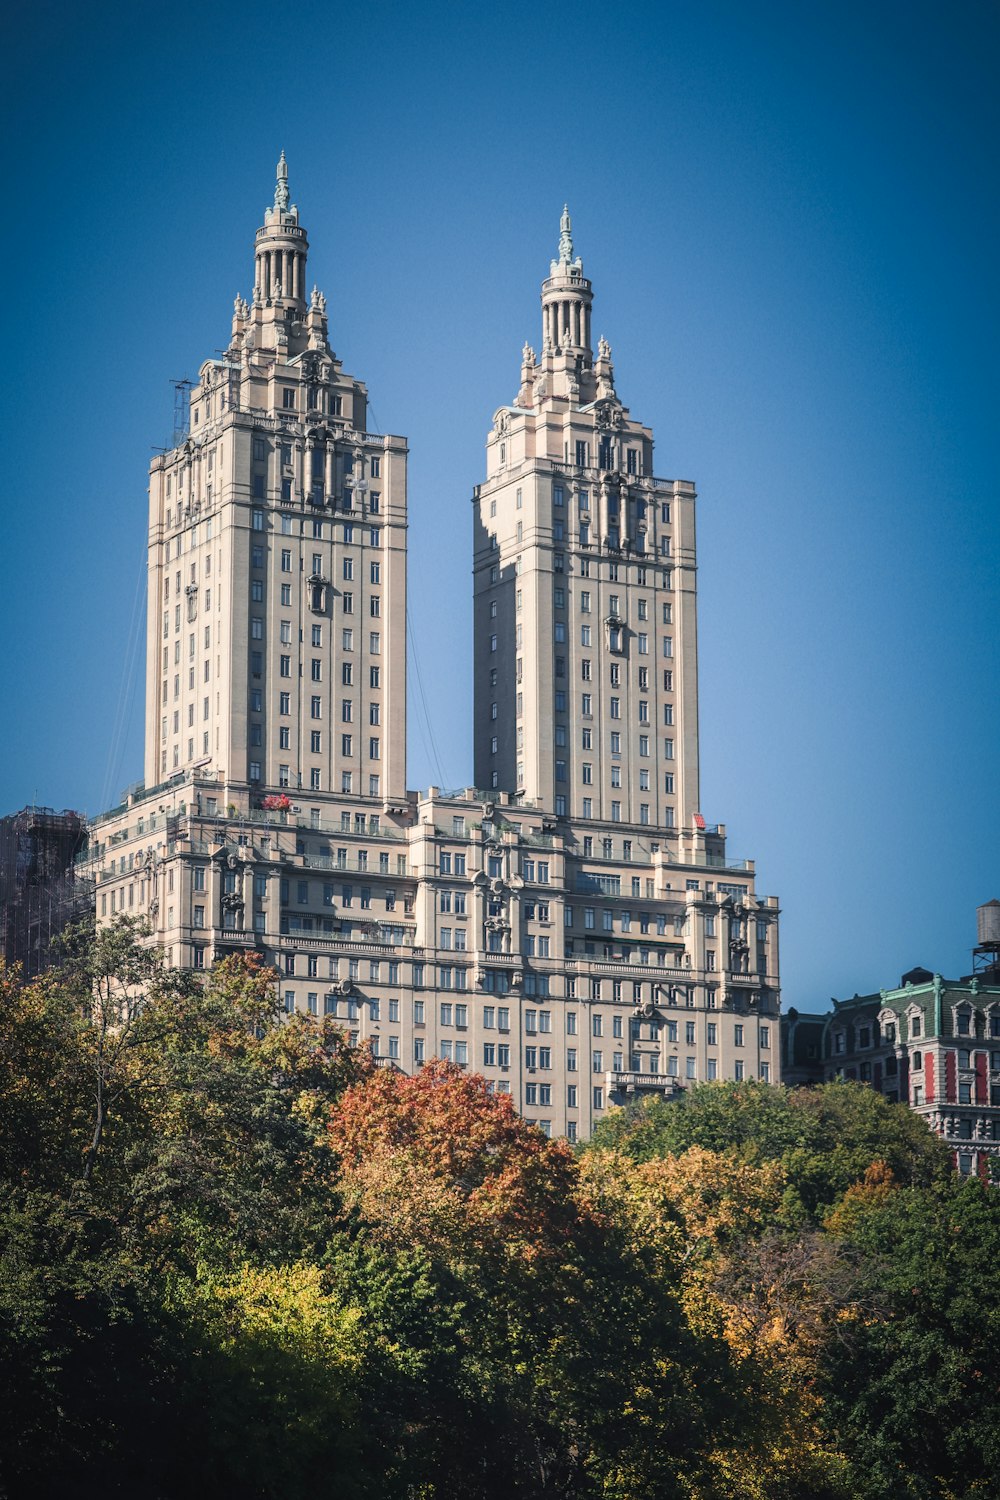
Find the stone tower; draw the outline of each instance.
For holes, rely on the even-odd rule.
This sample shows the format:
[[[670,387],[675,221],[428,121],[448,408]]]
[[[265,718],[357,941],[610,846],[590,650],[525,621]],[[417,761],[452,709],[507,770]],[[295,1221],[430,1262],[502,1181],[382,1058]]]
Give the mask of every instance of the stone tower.
[[[273,201],[255,238],[254,283],[250,300],[236,296],[229,344],[222,357],[205,360],[190,394],[188,434],[179,446],[152,461],[149,492],[146,786],[193,768],[252,794],[318,792],[354,795],[381,805],[405,795],[406,444],[367,432],[367,388],[345,372],[329,341],[326,297],[316,289],[306,294],[308,239],[289,197],[287,167],[282,153]]]
[[[487,442],[487,478],[474,495],[475,661],[475,760],[477,784],[525,798],[557,816],[596,824],[598,833],[620,824],[657,830],[670,847],[695,826],[699,802],[694,486],[654,477],[652,431],[634,419],[617,394],[610,345],[601,337],[595,358],[591,345],[592,286],[573,250],[569,210],[563,210],[558,254],[543,285],[541,354],[524,345],[519,388],[513,402],[497,410]]]

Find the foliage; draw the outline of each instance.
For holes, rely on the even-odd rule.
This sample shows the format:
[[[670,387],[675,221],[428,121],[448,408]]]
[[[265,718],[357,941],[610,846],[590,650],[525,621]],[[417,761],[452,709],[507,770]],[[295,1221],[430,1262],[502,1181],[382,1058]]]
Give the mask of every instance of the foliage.
[[[1000,1252],[1000,1210],[995,1192],[950,1176],[944,1149],[910,1113],[850,1084],[808,1091],[719,1083],[610,1115],[580,1153],[548,1140],[480,1079],[436,1061],[411,1078],[375,1065],[328,1020],[282,1015],[275,975],[251,956],[228,959],[203,977],[168,971],[135,923],[70,935],[60,968],[27,985],[0,969],[0,1491],[9,1500],[54,1494],[170,1500],[210,1491],[225,1500],[370,1500],[560,1496],[583,1500],[867,1500],[893,1492],[913,1500],[981,1500],[995,1489],[1000,1425],[989,1360],[1000,1331],[993,1267]]]
[[[788,1177],[784,1213],[789,1222],[817,1222],[825,1208],[832,1204],[876,1162],[884,1162],[896,1182],[922,1187],[947,1179],[951,1156],[942,1142],[905,1105],[891,1104],[873,1090],[839,1081],[814,1088],[791,1090],[754,1082],[697,1085],[676,1099],[648,1098],[631,1109],[613,1111],[595,1130],[592,1149],[612,1148],[638,1162],[679,1153],[696,1145],[715,1152],[732,1151],[752,1162],[778,1161]]]
[[[830,1344],[822,1366],[823,1400],[849,1451],[863,1456],[864,1482],[858,1492],[875,1497],[892,1492],[918,1500],[941,1496],[978,1500],[995,1494],[1000,1463],[1000,1403],[993,1362],[1000,1337],[1000,1289],[995,1271],[1000,1255],[1000,1206],[996,1190],[974,1181],[954,1178],[932,1189],[888,1190],[864,1184],[850,1192],[828,1220],[829,1234],[855,1254],[857,1299],[863,1299],[868,1315],[855,1320],[848,1339]]]

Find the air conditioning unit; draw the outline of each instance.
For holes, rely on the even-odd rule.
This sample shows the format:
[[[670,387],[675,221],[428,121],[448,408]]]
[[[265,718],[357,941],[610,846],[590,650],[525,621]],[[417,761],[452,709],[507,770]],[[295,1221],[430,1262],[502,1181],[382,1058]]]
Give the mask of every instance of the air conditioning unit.
[[[299,805],[293,804],[291,808],[291,813],[297,814],[301,813],[301,806]]]

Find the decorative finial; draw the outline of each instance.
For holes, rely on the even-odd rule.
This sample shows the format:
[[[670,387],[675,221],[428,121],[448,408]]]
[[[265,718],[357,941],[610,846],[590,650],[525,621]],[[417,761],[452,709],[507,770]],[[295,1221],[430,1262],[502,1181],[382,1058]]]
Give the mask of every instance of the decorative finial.
[[[287,212],[289,205],[288,170],[284,152],[282,149],[277,168],[274,207],[281,212]]]
[[[571,229],[571,221],[567,203],[564,207],[560,222],[559,259],[560,264],[568,265],[572,262],[573,250],[573,245]]]

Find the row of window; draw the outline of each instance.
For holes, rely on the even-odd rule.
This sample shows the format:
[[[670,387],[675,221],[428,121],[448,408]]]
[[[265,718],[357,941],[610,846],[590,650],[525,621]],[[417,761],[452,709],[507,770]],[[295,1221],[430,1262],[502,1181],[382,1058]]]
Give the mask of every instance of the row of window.
[[[857,1049],[862,1050],[885,1043],[894,1043],[896,1030],[895,1023],[889,1023],[885,1028],[884,1038],[878,1024],[856,1027],[855,1044]],[[974,1029],[974,1016],[982,1017],[982,1032],[986,1027],[986,1018],[979,1012],[960,1010],[955,1014],[955,1034],[959,1036],[972,1036]],[[837,1055],[843,1055],[847,1050],[848,1033],[844,1030],[839,1029],[831,1032],[833,1052]],[[922,1035],[922,1019],[918,1014],[909,1017],[909,1033],[911,1039],[919,1039]],[[1000,1038],[1000,1014],[989,1014],[989,1033],[991,1037]]]
[[[622,582],[621,568],[629,566],[616,561],[593,560],[585,557],[578,559],[579,577],[601,579],[605,567],[608,582]],[[635,583],[641,587],[647,586],[649,569],[645,563],[640,563],[636,569]],[[661,571],[661,587],[672,590],[672,569],[664,567]],[[500,580],[500,563],[492,563],[490,567],[490,585],[497,585]],[[554,570],[558,573],[566,572],[564,555],[558,552],[554,557]],[[522,574],[522,558],[518,555],[514,560],[515,577]]]
[[[292,771],[288,764],[279,764],[278,785],[283,788],[307,789],[311,791],[324,791],[321,767],[311,767],[308,772],[308,783],[304,782],[302,770]],[[352,771],[341,771],[339,790],[343,795],[364,794],[365,777],[360,773],[356,774]],[[257,787],[263,780],[262,762],[250,759],[248,767],[248,780]],[[367,773],[367,795],[372,798],[381,796],[379,773]],[[345,754],[351,754],[350,749]]]
[[[257,463],[266,462],[271,451],[269,440],[265,436],[255,435],[252,440],[252,458]],[[282,467],[291,465],[293,461],[293,448],[290,443],[278,442],[277,455]],[[370,478],[380,478],[380,465],[381,455],[373,454],[367,456]],[[295,409],[295,389],[283,386],[283,410]],[[354,471],[355,453],[342,451],[340,455],[345,473],[349,475]],[[314,446],[304,451],[312,453],[313,468],[315,469],[317,456],[323,458],[324,450]],[[336,395],[332,415],[342,415],[342,396]],[[311,398],[315,393],[316,387],[309,386],[310,406],[317,404]],[[301,453],[302,449],[296,449],[295,453]]]
[[[366,542],[372,547],[381,548],[381,526],[364,526],[346,519],[340,525],[342,544],[349,545]],[[262,533],[265,529],[265,510],[254,507],[251,511],[251,530]],[[281,534],[292,535],[294,518],[283,514],[280,518]],[[252,567],[259,569],[264,568],[264,557],[263,548],[254,548],[252,554]],[[292,572],[291,551],[286,549],[282,553],[282,571]],[[322,561],[318,567],[314,566],[313,572],[322,572]]]
[[[263,654],[259,651],[251,651],[251,672],[253,677],[261,677],[263,673]],[[286,678],[292,678],[292,657],[282,653],[279,657],[279,675]],[[349,652],[354,651],[354,629],[344,628],[341,634],[342,651]],[[368,642],[369,652],[373,655],[381,655],[381,632],[370,632]]]
[[[579,609],[581,614],[592,613],[592,595],[590,590],[582,590],[579,596]],[[553,593],[553,604],[558,611],[566,608],[566,590],[561,586],[555,586]],[[636,599],[638,622],[649,621],[649,601],[643,597]],[[608,612],[611,617],[621,617],[620,595],[610,594],[608,602]],[[671,602],[664,602],[661,607],[662,624],[673,624],[673,607]],[[581,644],[587,646],[592,644],[592,627],[588,624],[581,624]],[[566,628],[565,622],[555,621],[555,640],[566,641]],[[521,613],[523,606],[523,591],[520,587],[515,590],[515,613]],[[499,611],[499,601],[493,597],[489,603],[489,618],[497,619]]]

